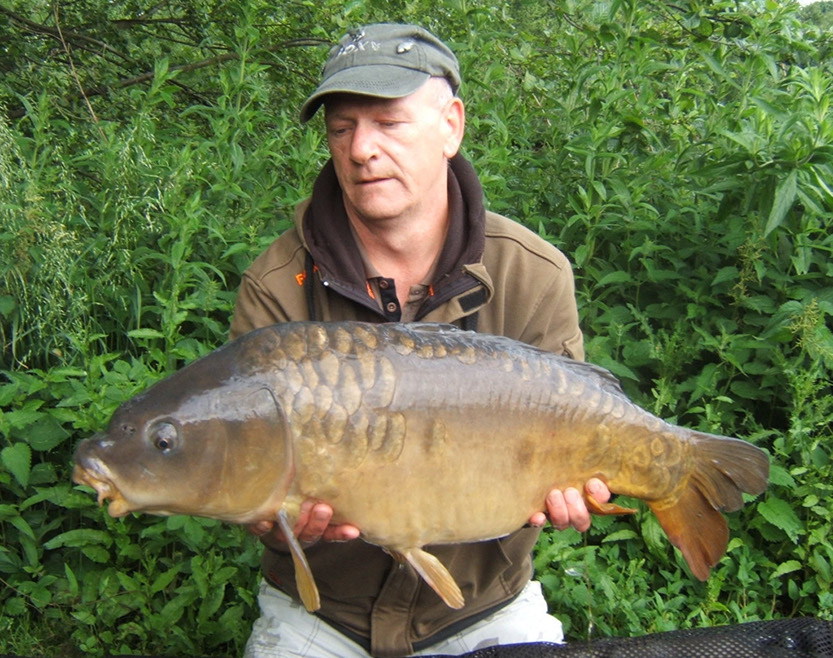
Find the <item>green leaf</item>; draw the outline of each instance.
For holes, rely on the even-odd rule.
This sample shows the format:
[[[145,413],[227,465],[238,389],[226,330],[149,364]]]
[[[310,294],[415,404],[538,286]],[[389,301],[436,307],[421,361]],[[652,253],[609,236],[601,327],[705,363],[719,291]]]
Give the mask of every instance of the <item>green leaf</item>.
[[[68,583],[68,591],[71,597],[77,597],[79,593],[79,586],[78,581],[74,573],[68,563],[64,563],[64,570]]]
[[[653,555],[661,558],[667,555],[669,548],[668,538],[662,529],[658,520],[653,514],[647,514],[642,517],[641,529],[643,538],[647,546]]]
[[[0,315],[5,317],[9,317],[16,306],[14,298],[8,295],[0,295]]]
[[[202,525],[197,520],[192,517],[184,517],[185,521],[183,528],[184,535],[191,543],[195,547],[201,546],[205,538],[205,531]]]
[[[208,574],[206,573],[205,560],[200,556],[196,556],[191,559],[191,565],[192,577],[197,587],[201,598],[207,596],[209,590],[208,579]]]
[[[225,594],[225,586],[214,586],[210,588],[206,595],[201,596],[201,603],[198,615],[198,621],[203,624],[215,614],[222,604]]]
[[[60,424],[55,418],[48,414],[44,414],[24,430],[26,437],[29,444],[34,450],[42,452],[48,451],[57,446],[70,436],[70,435]]]
[[[71,616],[75,619],[81,623],[86,625],[93,626],[98,623],[98,619],[91,611],[87,610],[76,610],[70,612]]]
[[[27,487],[31,468],[31,448],[25,443],[19,442],[0,451],[0,460],[3,464],[12,474],[22,487]]]
[[[824,580],[826,582],[830,582],[831,576],[831,570],[829,562],[818,552],[814,552],[810,559],[811,564]]]
[[[796,487],[796,483],[795,480],[784,467],[776,463],[772,463],[770,466],[770,474],[769,479],[771,484],[786,487],[792,489]]]
[[[605,536],[602,542],[610,542],[634,539],[638,537],[637,533],[630,529],[622,529]]]
[[[84,556],[95,562],[101,564],[106,564],[110,562],[110,554],[107,549],[100,545],[95,545],[94,544],[82,546],[80,550]]]
[[[612,284],[617,284],[626,283],[632,281],[632,277],[628,272],[622,271],[615,271],[607,274],[600,279],[597,283],[598,286],[606,286]]]
[[[173,580],[179,573],[183,567],[185,563],[179,563],[161,574],[155,579],[151,586],[151,593],[156,593],[163,590],[168,587]]]
[[[69,530],[58,535],[44,544],[44,548],[51,550],[65,546],[70,547],[79,547],[91,545],[99,545],[110,546],[113,540],[110,534],[104,531],[85,528],[79,529]]]
[[[788,560],[777,567],[770,577],[776,578],[787,573],[795,572],[803,568],[802,564],[796,560]]]
[[[791,505],[787,502],[774,496],[770,496],[764,501],[757,505],[757,510],[769,523],[785,532],[792,541],[797,543],[799,536],[804,534],[804,528],[800,520],[795,513]]]
[[[139,328],[127,332],[128,337],[132,338],[151,339],[165,338],[165,334],[159,331],[159,330],[148,328]]]
[[[185,609],[189,607],[198,597],[198,593],[194,590],[188,590],[178,594],[165,605],[160,612],[160,615],[166,625],[172,626],[180,619]]]
[[[762,389],[759,385],[747,381],[740,380],[732,382],[730,387],[732,392],[736,395],[750,400],[763,399],[767,397],[768,393],[767,391]]]
[[[3,609],[6,614],[12,616],[19,616],[24,615],[27,611],[27,607],[25,599],[23,597],[15,596],[6,601]]]
[[[635,381],[639,381],[640,379],[638,375],[630,368],[624,364],[607,357],[603,356],[598,359],[598,365],[599,365],[609,370],[619,379],[629,379]]]
[[[712,286],[728,281],[737,281],[739,276],[739,272],[736,266],[727,266],[720,269],[713,279],[711,283]]]
[[[222,260],[228,258],[238,253],[245,253],[251,250],[251,246],[247,244],[242,242],[237,243],[233,244],[226,249],[221,256]]]
[[[772,206],[767,224],[764,232],[764,236],[768,235],[783,222],[785,217],[794,204],[797,196],[797,170],[793,169],[787,177],[777,186]]]
[[[19,530],[21,534],[20,539],[25,538],[34,541],[36,538],[35,534],[30,524],[21,516],[14,516],[8,519],[9,523]]]

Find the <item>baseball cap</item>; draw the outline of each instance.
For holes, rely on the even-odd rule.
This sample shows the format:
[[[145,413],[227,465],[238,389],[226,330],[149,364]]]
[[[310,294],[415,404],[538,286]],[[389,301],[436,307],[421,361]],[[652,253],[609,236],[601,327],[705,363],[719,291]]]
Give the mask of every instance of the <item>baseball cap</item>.
[[[323,70],[321,83],[301,107],[301,123],[308,122],[324,101],[324,96],[333,93],[349,93],[382,98],[398,98],[410,95],[418,89],[431,77],[446,77],[456,95],[461,81],[458,62],[452,51],[427,30],[414,25],[384,23],[368,25],[348,32],[331,50]]]

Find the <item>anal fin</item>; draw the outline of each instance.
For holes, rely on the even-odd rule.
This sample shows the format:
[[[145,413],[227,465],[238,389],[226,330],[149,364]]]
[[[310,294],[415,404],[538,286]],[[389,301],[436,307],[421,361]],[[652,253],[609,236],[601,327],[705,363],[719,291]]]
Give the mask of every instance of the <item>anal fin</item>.
[[[321,607],[319,593],[312,573],[301,546],[294,534],[286,512],[283,508],[278,511],[277,520],[278,524],[286,539],[293,561],[295,571],[296,583],[300,597],[307,611],[314,612]]]
[[[456,609],[464,608],[465,602],[462,592],[454,579],[443,564],[433,555],[420,548],[416,547],[401,551],[389,551],[395,558],[410,564],[425,581],[449,607]]]

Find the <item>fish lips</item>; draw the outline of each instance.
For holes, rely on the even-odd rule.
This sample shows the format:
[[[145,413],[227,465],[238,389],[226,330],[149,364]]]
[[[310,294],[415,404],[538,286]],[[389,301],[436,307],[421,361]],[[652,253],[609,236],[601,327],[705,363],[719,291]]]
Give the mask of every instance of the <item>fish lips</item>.
[[[113,517],[120,517],[126,515],[130,510],[130,506],[116,485],[109,469],[98,457],[77,457],[72,476],[73,481],[77,484],[90,486],[96,491],[98,505],[102,506],[105,500],[109,500],[108,513]]]

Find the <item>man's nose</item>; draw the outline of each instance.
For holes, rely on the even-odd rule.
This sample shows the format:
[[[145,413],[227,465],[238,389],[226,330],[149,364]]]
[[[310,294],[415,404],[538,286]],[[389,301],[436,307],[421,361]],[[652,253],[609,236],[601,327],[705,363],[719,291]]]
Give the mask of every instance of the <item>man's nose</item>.
[[[353,161],[359,164],[364,164],[377,156],[379,152],[378,131],[371,125],[361,123],[354,128],[350,148],[350,154]]]

